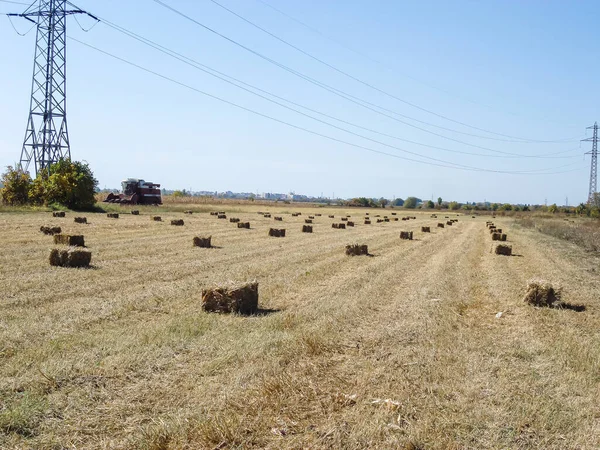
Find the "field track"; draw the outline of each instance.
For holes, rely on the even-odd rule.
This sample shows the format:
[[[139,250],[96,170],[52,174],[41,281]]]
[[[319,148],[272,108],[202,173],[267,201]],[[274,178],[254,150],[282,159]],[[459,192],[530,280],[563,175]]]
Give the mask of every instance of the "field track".
[[[372,225],[363,225],[364,210],[315,208],[314,234],[300,232],[309,211],[291,218],[291,210],[269,211],[284,218],[283,222],[266,219],[249,207],[227,215],[251,222],[250,231],[208,214],[153,213],[110,219],[102,214],[67,214],[67,218],[52,218],[49,213],[2,213],[0,222],[0,448],[171,449],[298,448],[505,449],[600,449],[600,258],[566,242],[514,226],[511,219],[493,219],[508,235],[515,257],[495,256],[484,218],[441,213],[438,220],[419,213],[416,220],[376,224],[375,214],[392,214],[370,209]],[[200,310],[201,288],[229,281],[247,281],[258,280],[262,315],[247,317],[207,314]],[[53,239],[39,232],[40,225],[60,225],[68,234],[83,234],[93,256],[91,269],[52,268],[47,262]],[[566,302],[586,305],[586,312],[533,308],[522,303],[528,279],[541,278],[563,286]],[[346,257],[343,247],[352,243],[367,244],[372,256]],[[357,225],[344,231],[330,228],[346,212]],[[193,248],[192,237],[210,235],[215,249]],[[268,227],[288,229],[286,238],[267,237]],[[460,220],[452,226],[437,228],[447,215]],[[400,241],[399,232],[414,231],[414,241]],[[90,225],[72,223],[75,215],[86,215]],[[172,218],[185,219],[183,228],[169,225]],[[164,222],[151,222],[153,214],[161,214]],[[432,233],[420,233],[422,225],[431,226]]]

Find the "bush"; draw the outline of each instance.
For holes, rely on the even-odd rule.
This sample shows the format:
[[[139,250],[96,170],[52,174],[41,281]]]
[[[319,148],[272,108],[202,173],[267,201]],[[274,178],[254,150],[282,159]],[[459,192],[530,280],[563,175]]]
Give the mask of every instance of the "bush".
[[[20,168],[15,169],[11,166],[7,166],[7,170],[1,177],[3,187],[0,191],[0,197],[3,203],[13,206],[16,205],[25,205],[28,201],[32,183],[31,176]]]
[[[408,197],[404,202],[404,208],[411,209],[413,209],[417,207],[418,199],[414,197]]]
[[[62,160],[39,172],[34,182],[30,194],[30,201],[33,203],[49,205],[55,203],[77,210],[90,209],[96,203],[95,194],[98,183],[87,163],[66,160]]]

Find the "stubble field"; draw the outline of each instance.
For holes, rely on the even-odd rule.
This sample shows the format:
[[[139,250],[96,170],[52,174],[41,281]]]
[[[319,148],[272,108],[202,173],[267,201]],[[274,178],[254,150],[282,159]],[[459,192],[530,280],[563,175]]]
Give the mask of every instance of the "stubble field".
[[[302,209],[301,217],[290,217],[295,208],[222,206],[229,216],[251,222],[252,230],[238,229],[235,224],[204,213],[160,212],[164,222],[150,221],[151,210],[110,220],[105,214],[86,214],[90,225],[72,223],[75,212],[58,219],[47,213],[0,213],[0,448],[77,449],[399,448],[404,449],[600,449],[600,258],[572,244],[513,224],[512,219],[497,218],[517,256],[494,256],[485,218],[451,215],[460,221],[441,230],[435,224],[447,221],[412,212],[416,220],[376,224],[374,214],[392,214],[376,210]],[[247,317],[204,313],[201,309],[201,289],[226,282],[242,282],[258,280],[261,314]],[[47,262],[53,239],[38,232],[41,225],[60,225],[68,234],[83,234],[93,256],[91,269],[51,268]],[[534,308],[521,302],[528,279],[541,278],[563,286],[566,302],[586,305],[586,312]],[[344,255],[345,244],[367,244],[372,257]],[[193,248],[192,237],[212,234],[214,249]],[[332,229],[330,224],[349,213],[357,226],[344,230]],[[313,235],[301,232],[305,217],[316,212]],[[267,237],[268,227],[287,228],[286,238]],[[259,208],[284,217],[281,223],[257,214]],[[401,241],[399,232],[415,231],[415,241]],[[174,217],[186,220],[182,228],[168,224]],[[371,225],[362,224],[365,211],[374,219]],[[432,226],[432,234],[420,233],[420,226]]]

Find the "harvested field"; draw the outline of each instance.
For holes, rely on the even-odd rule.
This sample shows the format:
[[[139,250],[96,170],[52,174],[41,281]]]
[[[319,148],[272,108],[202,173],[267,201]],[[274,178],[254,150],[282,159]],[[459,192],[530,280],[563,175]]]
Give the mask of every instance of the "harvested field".
[[[151,210],[113,220],[102,214],[89,214],[84,240],[94,251],[92,269],[83,270],[48,267],[49,238],[37,230],[49,220],[48,213],[3,213],[0,219],[0,309],[0,448],[5,449],[290,449],[304,448],[353,449],[595,449],[600,447],[599,409],[600,374],[600,256],[572,243],[525,227],[511,227],[512,219],[498,217],[497,225],[511,233],[511,243],[522,257],[500,257],[490,252],[491,241],[482,216],[450,229],[421,235],[409,244],[398,240],[400,230],[419,231],[429,214],[416,221],[356,226],[342,233],[325,225],[313,234],[300,232],[305,220],[286,216],[289,234],[284,240],[266,235],[273,221],[255,213],[265,206],[232,208],[226,212],[252,224],[254,229],[242,231],[205,213],[186,217],[186,228],[175,231],[167,224],[182,214],[161,211],[165,224],[150,221]],[[202,291],[256,279],[259,284],[259,308],[255,315],[213,314],[202,310]],[[529,279],[543,279],[563,288],[561,300],[587,306],[583,312],[562,308],[535,308],[523,301]],[[210,235],[223,248],[206,252],[189,245],[193,235]],[[344,248],[350,242],[365,243],[375,258],[346,257]],[[69,220],[63,226],[65,234],[76,234],[82,227]],[[346,210],[324,208],[324,214],[346,215]],[[273,213],[286,214],[284,204]]]

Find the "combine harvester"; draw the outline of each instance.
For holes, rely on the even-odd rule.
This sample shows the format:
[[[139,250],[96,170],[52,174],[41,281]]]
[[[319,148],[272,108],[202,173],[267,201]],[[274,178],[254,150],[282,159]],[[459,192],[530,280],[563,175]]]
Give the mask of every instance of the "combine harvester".
[[[156,184],[151,182],[147,182],[141,179],[128,178],[128,179],[121,182],[122,188],[122,193],[118,194],[110,193],[104,201],[108,203],[115,203],[131,205],[158,205],[162,204],[162,199],[161,195],[160,184]]]

